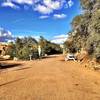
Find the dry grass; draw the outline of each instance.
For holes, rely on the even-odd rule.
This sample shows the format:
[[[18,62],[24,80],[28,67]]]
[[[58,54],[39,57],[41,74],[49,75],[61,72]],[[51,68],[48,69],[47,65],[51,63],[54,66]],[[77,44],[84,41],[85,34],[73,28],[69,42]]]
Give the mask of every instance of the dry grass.
[[[81,65],[76,62],[70,62],[72,61],[66,62],[64,62],[62,56],[58,57],[49,58],[41,60],[33,61],[20,62],[14,61],[10,61],[7,63],[21,64],[21,65],[11,68],[4,70],[0,73],[0,100],[100,100],[100,74],[96,72],[89,70],[83,67],[81,67]]]

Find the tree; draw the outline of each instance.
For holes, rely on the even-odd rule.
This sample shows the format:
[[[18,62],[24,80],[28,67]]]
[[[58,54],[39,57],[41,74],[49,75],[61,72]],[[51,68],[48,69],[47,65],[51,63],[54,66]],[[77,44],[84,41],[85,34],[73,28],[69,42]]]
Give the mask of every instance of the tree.
[[[44,38],[44,37],[41,36],[39,41],[39,45],[40,45],[42,49],[42,53],[43,55],[46,54],[54,54],[61,53],[61,50],[60,45],[53,43],[52,43]]]
[[[16,50],[15,49],[15,44],[12,42],[11,41],[8,45],[8,48],[6,50],[5,55],[10,55],[10,57],[12,60],[15,55]]]
[[[29,55],[33,55],[33,53],[37,52],[37,44],[38,46],[37,42],[34,38],[30,37],[25,37],[21,39],[19,38],[16,39],[15,45],[16,49],[15,47],[16,51],[16,57],[18,57],[20,59],[28,60],[29,59]]]
[[[81,1],[81,5],[83,9],[91,11],[93,8],[93,6],[95,2],[95,0],[79,0]]]
[[[100,61],[100,0],[80,0],[82,8],[83,8],[84,13],[75,17],[72,22],[72,27],[73,29],[70,35],[69,36],[68,40],[66,41],[66,45],[68,45],[67,48],[70,49],[70,47],[68,41],[69,40],[71,40],[71,47],[74,47],[79,49],[84,48],[92,58],[98,58]]]

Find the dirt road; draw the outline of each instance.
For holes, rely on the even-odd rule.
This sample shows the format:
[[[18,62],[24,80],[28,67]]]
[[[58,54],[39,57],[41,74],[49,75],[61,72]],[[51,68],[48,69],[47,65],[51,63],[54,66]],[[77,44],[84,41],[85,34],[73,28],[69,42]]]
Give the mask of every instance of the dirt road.
[[[65,62],[63,61],[63,57],[59,56],[60,57],[53,57],[41,60],[34,61],[14,62],[11,61],[10,63],[16,63],[16,65],[11,67],[15,67],[13,68],[9,68],[9,70],[7,70],[7,69],[0,72],[0,100],[100,100],[100,73],[90,70],[86,69],[88,68],[81,67],[81,65],[76,62],[71,61]]]

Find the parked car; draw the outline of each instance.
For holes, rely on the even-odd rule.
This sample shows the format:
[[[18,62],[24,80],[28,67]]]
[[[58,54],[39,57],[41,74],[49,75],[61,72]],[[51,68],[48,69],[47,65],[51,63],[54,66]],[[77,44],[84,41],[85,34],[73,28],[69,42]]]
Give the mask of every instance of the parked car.
[[[75,61],[76,59],[75,55],[73,54],[69,54],[65,57],[65,61],[71,60]]]

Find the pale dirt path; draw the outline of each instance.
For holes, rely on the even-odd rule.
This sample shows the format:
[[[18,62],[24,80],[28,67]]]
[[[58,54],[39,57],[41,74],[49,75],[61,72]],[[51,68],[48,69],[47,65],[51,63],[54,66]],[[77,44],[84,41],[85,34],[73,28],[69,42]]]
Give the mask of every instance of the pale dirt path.
[[[60,56],[61,57],[42,59],[44,60],[39,61],[23,62],[19,62],[23,64],[18,67],[24,67],[24,69],[20,70],[16,70],[18,69],[2,72],[0,74],[0,100],[100,100],[100,73],[89,70],[83,67],[81,67],[81,65],[76,62],[65,62],[61,60],[64,59]]]

